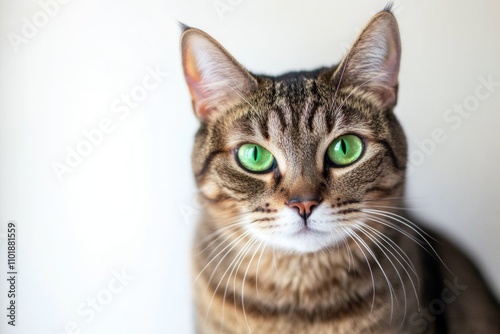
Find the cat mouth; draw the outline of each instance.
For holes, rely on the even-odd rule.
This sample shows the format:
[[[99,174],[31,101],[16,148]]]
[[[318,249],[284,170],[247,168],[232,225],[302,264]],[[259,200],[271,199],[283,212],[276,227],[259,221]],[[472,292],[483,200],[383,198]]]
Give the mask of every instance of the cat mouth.
[[[316,236],[324,234],[326,232],[315,229],[314,229],[308,226],[304,226],[298,231],[292,234],[296,237],[304,236],[308,236],[312,235]]]

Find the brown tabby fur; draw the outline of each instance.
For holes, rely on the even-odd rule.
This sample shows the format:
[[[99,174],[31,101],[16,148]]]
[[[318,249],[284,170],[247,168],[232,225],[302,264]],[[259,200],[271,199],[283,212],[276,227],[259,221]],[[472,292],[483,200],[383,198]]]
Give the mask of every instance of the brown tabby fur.
[[[193,150],[193,168],[205,217],[199,222],[193,246],[193,270],[197,333],[499,333],[500,313],[498,303],[474,266],[459,250],[440,236],[430,234],[411,221],[404,209],[404,191],[407,148],[404,134],[392,110],[396,102],[400,47],[396,21],[388,8],[373,17],[347,56],[338,66],[274,77],[251,75],[213,39],[202,31],[185,27],[182,38],[183,63],[195,111],[201,122]],[[280,229],[278,216],[290,198],[297,195],[318,197],[331,216],[332,234],[349,231],[341,241],[315,251],[286,250],[273,244],[273,234]],[[365,151],[361,159],[349,167],[333,168],[325,163],[325,151],[334,138],[352,132],[363,138]],[[257,143],[267,148],[276,158],[278,167],[269,173],[255,174],[243,170],[236,162],[235,151],[243,143]],[[213,56],[219,67],[202,66],[194,51],[193,35],[211,45],[205,63]],[[391,55],[382,59],[376,48],[380,34],[388,31],[388,48],[393,54],[386,67],[381,66]],[[218,81],[231,80],[231,85],[206,82],[211,77]]]

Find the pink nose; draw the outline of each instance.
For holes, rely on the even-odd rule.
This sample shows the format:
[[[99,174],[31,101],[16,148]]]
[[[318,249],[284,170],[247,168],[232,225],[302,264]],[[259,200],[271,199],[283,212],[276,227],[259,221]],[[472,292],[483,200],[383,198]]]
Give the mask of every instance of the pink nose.
[[[305,219],[306,219],[311,215],[312,211],[313,208],[319,205],[319,202],[315,200],[302,201],[298,201],[290,200],[287,205],[291,208],[297,208],[300,216],[301,216]]]

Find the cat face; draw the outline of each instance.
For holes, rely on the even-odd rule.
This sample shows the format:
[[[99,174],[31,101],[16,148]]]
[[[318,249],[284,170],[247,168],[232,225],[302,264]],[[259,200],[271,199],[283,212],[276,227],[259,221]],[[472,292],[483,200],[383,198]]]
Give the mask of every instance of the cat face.
[[[195,112],[201,123],[193,150],[193,167],[202,202],[208,215],[208,221],[216,231],[227,232],[230,238],[253,238],[254,242],[289,251],[310,252],[340,245],[362,229],[375,229],[379,231],[388,228],[366,211],[375,206],[394,205],[394,199],[402,196],[406,158],[406,144],[404,135],[392,111],[396,101],[400,51],[399,33],[395,19],[390,12],[381,12],[373,18],[360,35],[351,50],[338,66],[308,72],[290,73],[279,77],[257,76],[247,71],[220,45],[203,31],[186,27],[182,36],[183,65]]]

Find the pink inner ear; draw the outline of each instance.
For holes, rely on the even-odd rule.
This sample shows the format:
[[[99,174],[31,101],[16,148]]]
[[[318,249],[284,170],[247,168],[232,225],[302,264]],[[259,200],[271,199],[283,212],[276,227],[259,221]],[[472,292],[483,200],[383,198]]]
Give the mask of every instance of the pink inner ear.
[[[398,49],[396,45],[395,46],[395,41],[391,39],[388,43],[388,53],[385,65],[388,78],[388,84],[394,88],[397,84],[399,68],[399,60],[400,56],[398,53]]]
[[[387,43],[387,51],[388,53],[384,64],[386,75],[385,79],[387,87],[380,92],[383,103],[386,106],[394,106],[396,103],[397,95],[398,75],[399,71],[400,57],[398,47],[395,40],[389,37],[390,35],[392,38],[392,32],[390,31],[385,33],[388,39]]]
[[[195,57],[193,55],[189,47],[187,46],[184,59],[184,71],[185,77],[193,102],[193,106],[196,113],[199,118],[204,119],[208,118],[208,112],[207,112],[205,103],[203,103],[203,96],[204,94],[201,83],[202,79],[201,73],[199,72]]]
[[[208,116],[208,113],[206,109],[206,105],[203,101],[203,96],[200,81],[187,76],[186,77],[186,82],[188,83],[189,91],[192,97],[194,109],[198,117],[205,120]]]

